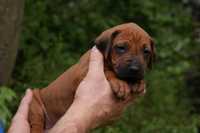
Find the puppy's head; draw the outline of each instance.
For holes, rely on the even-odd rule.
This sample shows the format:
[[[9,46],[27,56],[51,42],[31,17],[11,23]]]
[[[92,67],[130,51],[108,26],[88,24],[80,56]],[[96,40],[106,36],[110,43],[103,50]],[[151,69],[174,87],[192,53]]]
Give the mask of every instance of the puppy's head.
[[[136,82],[143,79],[144,77],[145,70],[152,67],[152,64],[155,57],[155,50],[153,42],[150,36],[141,28],[137,25],[133,23],[126,23],[128,24],[124,24],[116,26],[107,30],[102,33],[96,38],[95,43],[97,47],[102,53],[104,55],[104,59],[107,66],[115,72],[116,76],[123,80],[125,80],[129,82]]]

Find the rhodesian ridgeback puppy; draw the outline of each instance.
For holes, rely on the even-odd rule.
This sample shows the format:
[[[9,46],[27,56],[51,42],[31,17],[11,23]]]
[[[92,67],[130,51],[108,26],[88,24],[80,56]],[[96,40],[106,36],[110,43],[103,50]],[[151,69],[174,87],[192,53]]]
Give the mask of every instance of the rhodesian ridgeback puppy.
[[[151,68],[155,55],[154,45],[152,40],[150,36],[141,28],[137,25],[133,23],[128,23],[126,24],[122,24],[109,29],[103,32],[97,37],[93,43],[100,50],[104,57],[104,70],[106,77],[109,82],[112,89],[114,93],[118,99],[125,99],[130,95],[143,93],[145,89],[144,76],[145,71],[149,68]],[[79,84],[87,73],[89,60],[90,50],[82,56],[78,63],[77,63],[67,70],[47,87],[42,89],[34,90],[32,102],[30,106],[29,116],[29,120],[31,127],[31,133],[43,133],[44,129],[47,129],[53,126],[57,121],[66,111],[73,102],[75,92]]]

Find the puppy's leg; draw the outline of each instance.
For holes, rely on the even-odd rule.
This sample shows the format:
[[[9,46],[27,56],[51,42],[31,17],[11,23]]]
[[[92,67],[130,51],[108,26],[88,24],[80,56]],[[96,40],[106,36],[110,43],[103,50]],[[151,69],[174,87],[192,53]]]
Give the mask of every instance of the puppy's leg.
[[[112,71],[105,71],[105,73],[106,77],[110,84],[111,88],[116,96],[118,97],[116,98],[122,99],[122,100],[127,98],[131,91],[131,89],[127,82],[126,82],[122,80],[118,79]]]
[[[30,129],[31,133],[43,133],[44,131],[44,114],[41,106],[38,101],[37,96],[39,94],[35,93],[35,89],[33,92],[33,97],[32,101],[30,105],[29,114],[29,119]]]
[[[115,95],[120,99],[122,99],[122,100],[127,98],[130,94],[137,95],[141,95],[145,93],[145,84],[144,80],[142,80],[137,83],[133,84],[129,84],[125,81],[118,79],[112,71],[105,71],[105,74]]]
[[[146,81],[142,80],[137,83],[133,85],[129,85],[131,89],[131,91],[132,93],[137,95],[141,95],[145,94],[146,91],[145,88],[146,87],[145,82]]]

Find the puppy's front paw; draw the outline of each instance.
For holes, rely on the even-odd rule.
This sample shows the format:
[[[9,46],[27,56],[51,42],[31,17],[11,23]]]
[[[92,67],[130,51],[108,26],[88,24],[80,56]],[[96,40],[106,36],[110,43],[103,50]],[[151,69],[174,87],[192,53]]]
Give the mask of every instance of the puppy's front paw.
[[[144,95],[146,91],[145,87],[146,87],[144,80],[141,80],[140,82],[133,85],[129,85],[130,87],[131,93],[138,95]]]
[[[111,79],[109,82],[112,89],[114,93],[117,97],[118,98],[122,100],[126,99],[130,93],[130,88],[128,84],[124,81],[117,79]]]

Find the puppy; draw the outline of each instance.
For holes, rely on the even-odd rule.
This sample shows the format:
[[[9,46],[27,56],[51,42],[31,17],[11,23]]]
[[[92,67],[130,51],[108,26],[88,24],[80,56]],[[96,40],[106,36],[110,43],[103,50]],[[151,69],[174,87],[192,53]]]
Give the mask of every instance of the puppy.
[[[136,94],[140,94],[144,92],[145,88],[144,78],[144,74],[146,70],[152,67],[152,64],[155,57],[155,50],[153,42],[150,36],[141,28],[137,25],[133,23],[129,23],[125,24],[119,25],[105,31],[98,36],[93,43],[100,50],[104,57],[104,70],[106,77],[109,82],[114,93],[118,99],[126,99],[129,95]],[[52,127],[57,121],[66,111],[73,102],[75,92],[79,84],[87,73],[89,60],[90,50],[82,56],[78,63],[74,65],[66,71],[47,87],[39,90],[33,90],[33,98],[32,102],[30,106],[29,116],[29,120],[31,127],[31,133],[43,133],[43,130]]]

